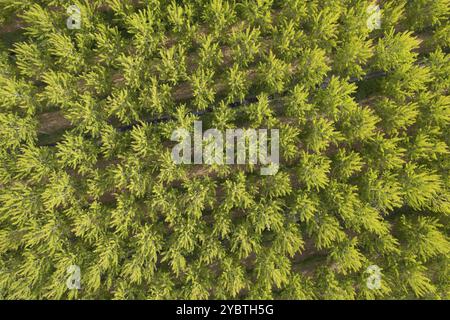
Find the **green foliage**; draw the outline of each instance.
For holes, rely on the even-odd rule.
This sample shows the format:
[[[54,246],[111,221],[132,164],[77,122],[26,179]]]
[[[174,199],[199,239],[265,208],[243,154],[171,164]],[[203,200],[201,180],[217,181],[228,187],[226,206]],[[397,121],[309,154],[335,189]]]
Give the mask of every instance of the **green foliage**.
[[[370,2],[357,0],[257,0],[236,1],[214,0],[154,0],[36,1],[0,0],[0,298],[11,299],[449,299],[450,128],[449,0],[377,1],[381,11],[381,29],[371,30],[367,24]],[[274,175],[260,175],[261,163],[239,165],[175,164],[172,158],[172,131],[182,128],[192,133],[194,121],[202,120],[203,129],[279,129],[280,162]],[[81,29],[69,29],[66,24],[70,3],[81,8]],[[81,267],[81,289],[71,289],[66,285],[72,264]],[[367,284],[373,264],[381,271],[380,288],[372,289]]]

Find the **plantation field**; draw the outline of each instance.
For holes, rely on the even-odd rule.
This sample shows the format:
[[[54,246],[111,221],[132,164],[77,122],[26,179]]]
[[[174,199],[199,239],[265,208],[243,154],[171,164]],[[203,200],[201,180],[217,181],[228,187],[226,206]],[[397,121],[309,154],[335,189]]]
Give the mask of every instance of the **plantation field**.
[[[0,299],[450,299],[450,223],[450,55],[450,0],[242,0],[0,0]],[[280,156],[252,163],[250,136],[242,147],[249,153],[245,163],[211,162],[205,154],[211,144],[205,140],[196,145],[196,123],[201,123],[203,131],[225,132],[242,130],[271,133],[267,141],[273,157],[275,144]],[[174,161],[177,131],[194,136],[187,148],[195,153],[199,146],[204,152],[198,164]],[[239,162],[239,150],[232,149],[232,159]]]

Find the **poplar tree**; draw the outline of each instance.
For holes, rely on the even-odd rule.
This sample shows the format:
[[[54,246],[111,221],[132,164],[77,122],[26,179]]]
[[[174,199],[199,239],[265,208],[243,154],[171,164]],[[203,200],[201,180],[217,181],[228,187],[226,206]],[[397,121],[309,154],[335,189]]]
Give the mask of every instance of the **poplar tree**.
[[[94,0],[90,1],[40,0],[0,0],[0,298],[12,299],[449,299],[449,294],[450,132],[449,0],[386,0],[373,3],[361,0],[255,0],[249,1],[201,0]],[[224,136],[227,129],[279,129],[279,163],[272,175],[260,175],[261,161],[255,164],[223,165],[205,163],[176,165],[172,157],[172,132],[183,128],[192,139],[195,121],[202,121],[203,131],[216,127]],[[381,20],[377,30],[368,25],[371,5],[379,5]],[[374,285],[372,270],[380,270],[380,281]],[[71,4],[79,8],[80,16],[66,11]],[[75,285],[78,267],[80,289]]]

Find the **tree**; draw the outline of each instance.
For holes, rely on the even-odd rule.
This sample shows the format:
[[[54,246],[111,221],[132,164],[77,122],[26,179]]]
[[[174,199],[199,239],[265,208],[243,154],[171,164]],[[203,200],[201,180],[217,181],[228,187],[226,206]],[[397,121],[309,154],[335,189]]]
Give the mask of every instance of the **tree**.
[[[281,60],[276,58],[276,56],[270,51],[268,56],[266,57],[266,61],[260,64],[258,69],[260,77],[260,81],[265,88],[268,93],[281,93],[284,89],[288,81],[288,77],[290,73],[290,68],[288,64]]]

